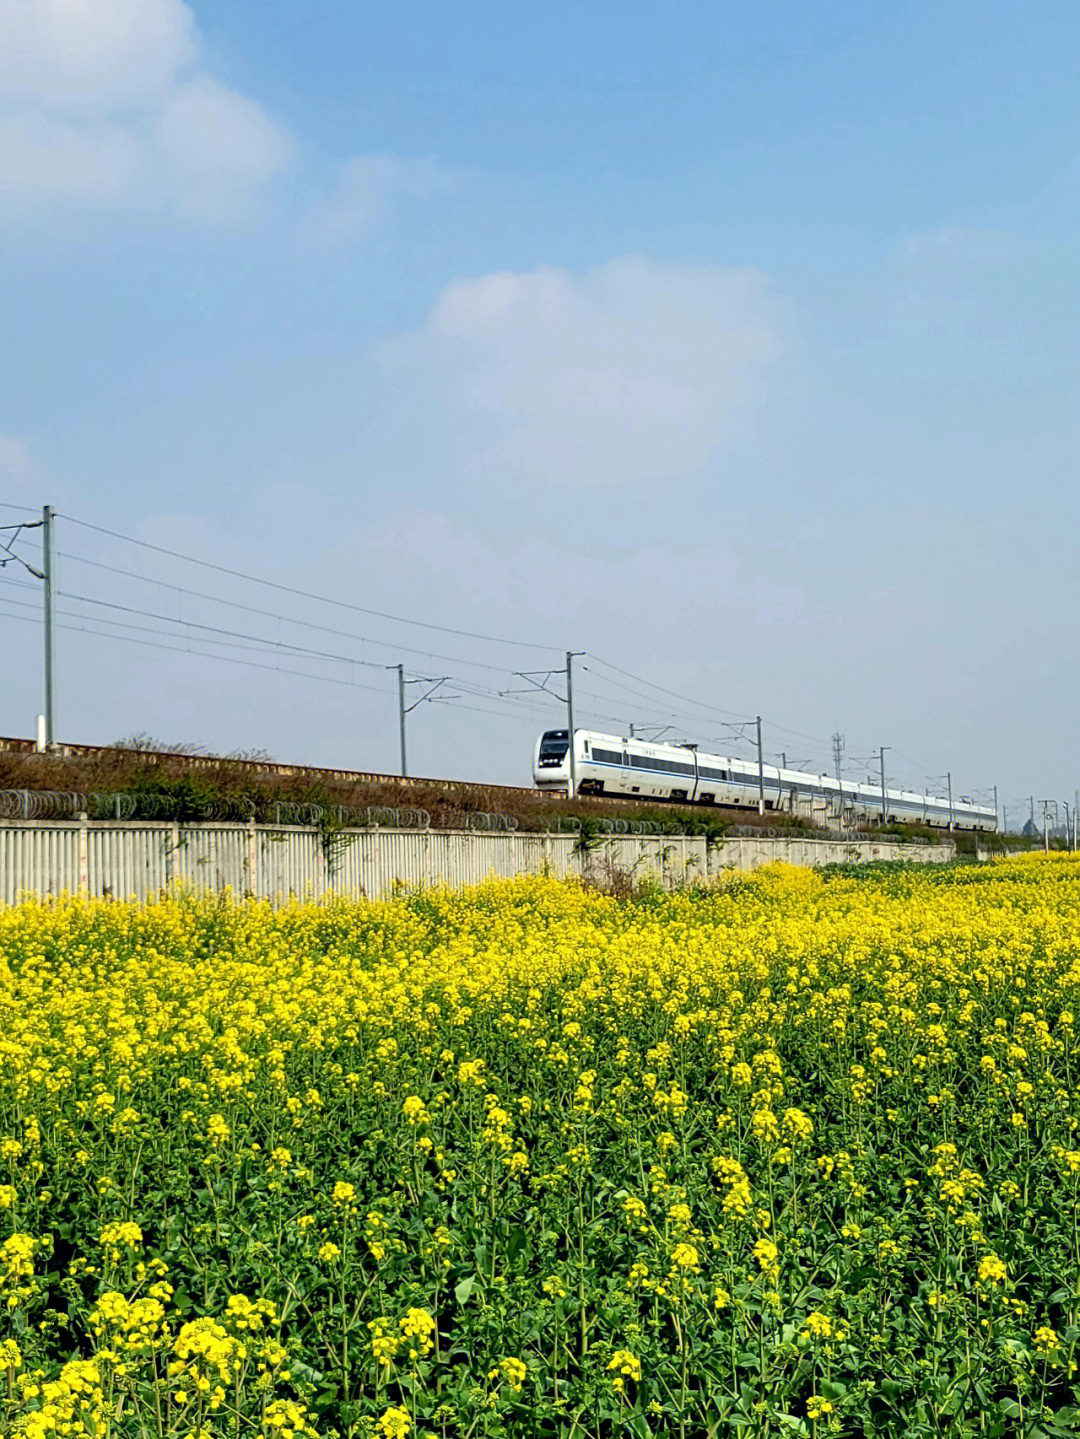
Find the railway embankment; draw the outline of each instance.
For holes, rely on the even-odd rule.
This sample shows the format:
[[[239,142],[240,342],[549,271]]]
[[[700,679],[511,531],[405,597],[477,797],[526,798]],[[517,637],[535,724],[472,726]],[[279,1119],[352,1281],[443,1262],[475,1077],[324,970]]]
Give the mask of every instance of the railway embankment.
[[[182,825],[228,821],[311,826],[326,834],[349,827],[409,827],[449,831],[491,829],[537,834],[565,831],[588,841],[606,834],[697,836],[713,846],[739,836],[791,840],[813,837],[836,838],[823,816],[776,811],[758,815],[754,807],[728,808],[581,796],[572,799],[519,787],[282,764],[268,758],[172,753],[149,749],[64,744],[47,754],[36,753],[30,740],[0,738],[0,819],[74,820],[84,812],[91,822],[114,820],[168,821]],[[869,827],[861,832],[868,841],[887,835],[897,843],[928,843],[940,837],[940,832],[895,826],[883,832]]]

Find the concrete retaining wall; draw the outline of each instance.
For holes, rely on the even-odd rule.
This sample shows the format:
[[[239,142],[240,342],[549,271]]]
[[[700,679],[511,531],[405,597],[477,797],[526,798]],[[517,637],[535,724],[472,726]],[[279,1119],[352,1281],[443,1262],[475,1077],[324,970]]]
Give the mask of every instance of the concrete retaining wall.
[[[669,886],[716,875],[725,869],[748,870],[777,860],[805,866],[887,859],[942,863],[955,855],[953,845],[903,845],[882,839],[858,843],[823,839],[732,838],[710,850],[702,837],[611,837],[586,856],[573,853],[573,835],[493,834],[447,831],[354,830],[328,856],[316,831],[221,823],[184,826],[154,823],[25,822],[0,824],[0,904],[18,903],[19,898],[67,893],[101,897],[147,899],[180,882],[201,890],[257,895],[276,901],[333,894],[379,898],[397,886],[462,888],[490,877],[546,872],[559,876],[587,873],[601,879],[610,867],[639,879],[654,875]]]

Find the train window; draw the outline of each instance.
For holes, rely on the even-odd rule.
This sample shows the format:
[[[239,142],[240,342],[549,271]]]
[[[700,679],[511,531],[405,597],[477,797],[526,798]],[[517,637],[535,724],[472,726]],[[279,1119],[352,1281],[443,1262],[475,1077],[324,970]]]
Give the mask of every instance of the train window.
[[[620,752],[595,747],[592,753],[592,757],[596,763],[604,763],[618,765],[622,764],[623,758]]]

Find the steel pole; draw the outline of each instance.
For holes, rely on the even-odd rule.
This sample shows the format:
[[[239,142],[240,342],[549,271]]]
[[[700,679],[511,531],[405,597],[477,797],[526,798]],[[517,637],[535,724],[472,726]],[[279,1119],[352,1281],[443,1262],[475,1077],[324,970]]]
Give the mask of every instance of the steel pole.
[[[879,753],[880,761],[881,783],[882,823],[883,826],[887,824],[886,779],[885,766],[885,750],[889,747],[881,746]]]
[[[405,681],[403,664],[396,665],[398,681],[399,715],[400,750],[400,765],[402,777],[407,777],[406,728]]]
[[[567,795],[570,800],[576,796],[576,768],[572,684],[572,661],[575,652],[566,652],[566,680],[569,770]]]
[[[52,750],[54,743],[54,560],[53,509],[47,505],[43,507],[43,569],[44,591],[44,709],[46,750]]]
[[[953,830],[953,808],[951,778],[951,772],[947,772],[947,786],[949,813],[948,832],[951,834]]]
[[[756,717],[757,751],[758,761],[758,782],[759,796],[758,805],[759,815],[763,815],[765,811],[762,742],[762,721],[760,715]]]

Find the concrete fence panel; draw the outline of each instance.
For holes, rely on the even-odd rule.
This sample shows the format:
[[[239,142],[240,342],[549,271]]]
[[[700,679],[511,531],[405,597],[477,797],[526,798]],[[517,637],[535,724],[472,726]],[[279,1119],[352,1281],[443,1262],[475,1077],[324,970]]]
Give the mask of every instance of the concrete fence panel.
[[[884,839],[853,841],[807,838],[731,838],[711,848],[697,836],[610,836],[587,853],[574,853],[574,835],[372,829],[345,831],[328,844],[312,829],[217,823],[183,826],[164,823],[91,823],[84,821],[18,821],[0,824],[0,904],[16,904],[22,897],[67,894],[146,900],[179,883],[200,891],[255,895],[277,903],[333,895],[379,898],[396,890],[440,886],[458,889],[498,876],[549,873],[555,876],[584,875],[601,883],[621,875],[635,882],[650,878],[672,888],[730,870],[746,871],[778,861],[804,866],[886,859],[940,864],[956,855],[953,844],[901,844]]]

